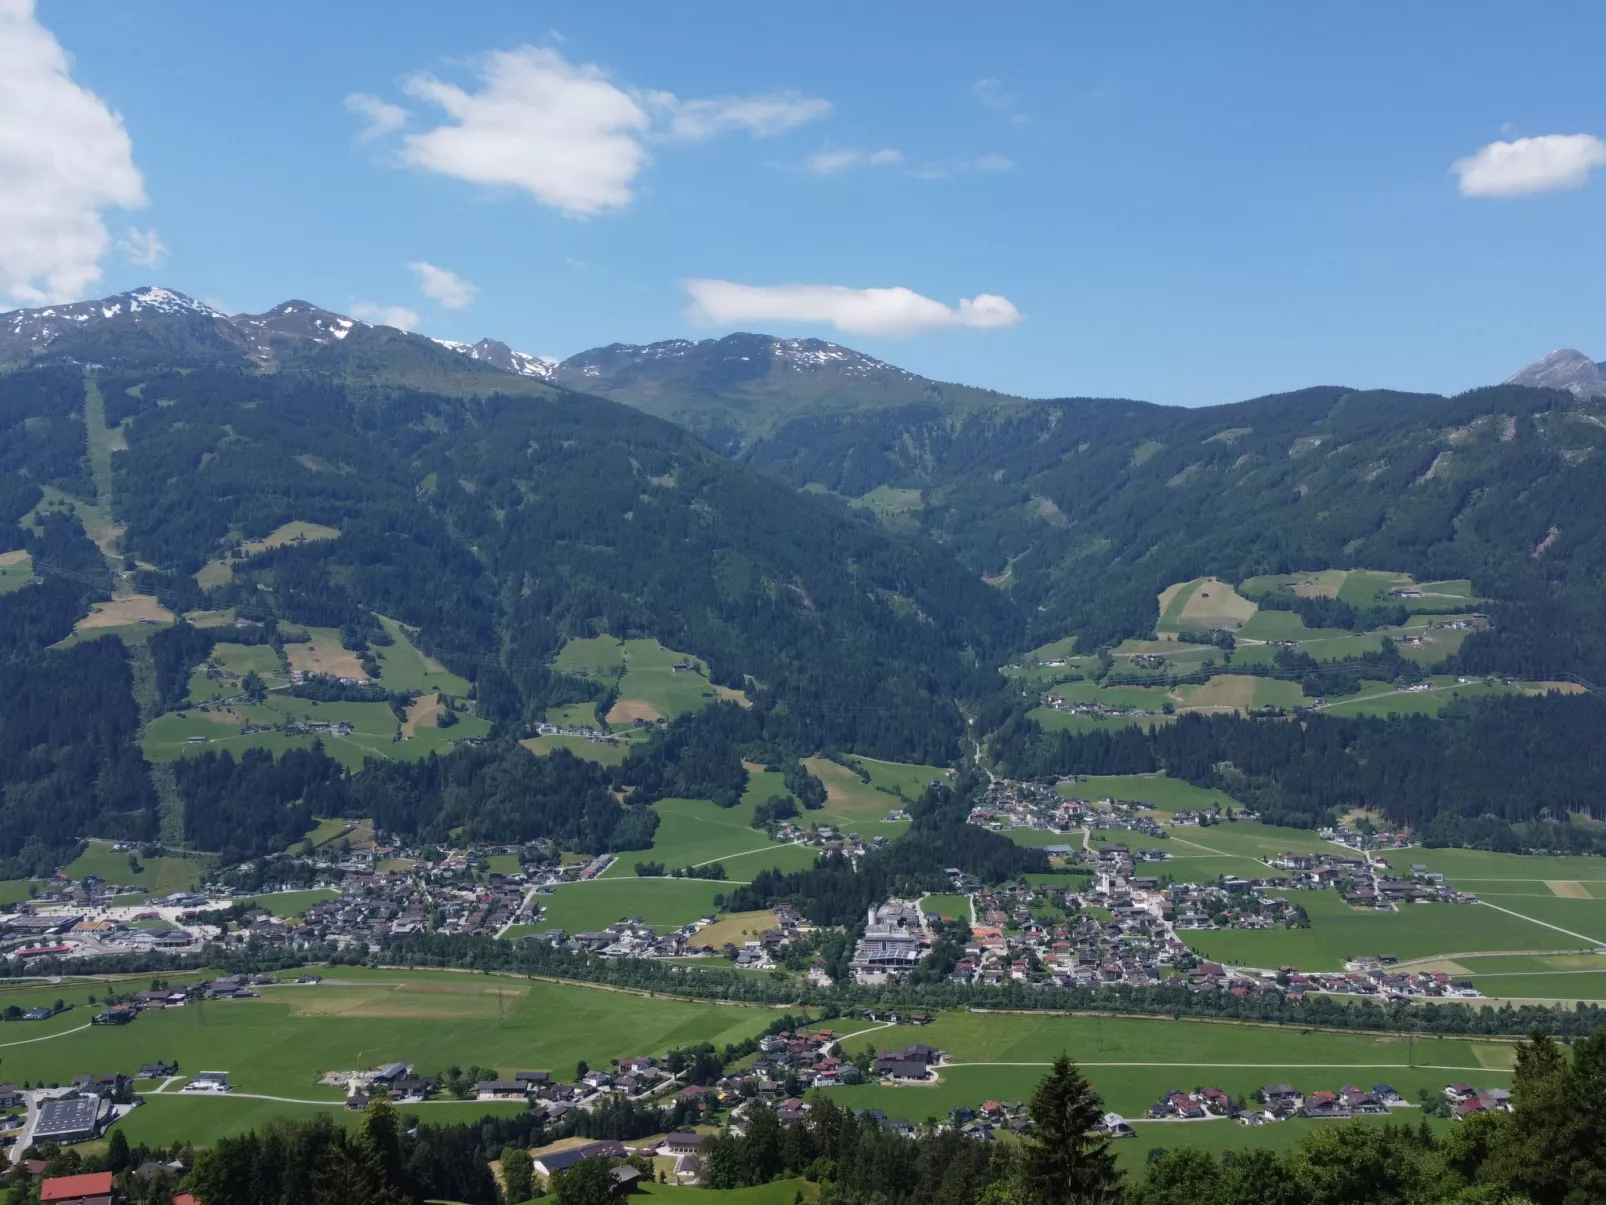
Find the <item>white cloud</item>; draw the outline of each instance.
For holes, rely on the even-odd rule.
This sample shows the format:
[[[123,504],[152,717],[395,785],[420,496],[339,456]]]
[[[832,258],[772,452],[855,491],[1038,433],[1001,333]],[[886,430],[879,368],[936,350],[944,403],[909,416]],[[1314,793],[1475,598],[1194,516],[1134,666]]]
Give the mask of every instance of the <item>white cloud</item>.
[[[1015,124],[1024,125],[1029,124],[1029,118],[1021,110],[1017,99],[1005,90],[1000,80],[991,76],[974,81],[970,86],[969,91],[982,106],[990,111],[1000,114]]]
[[[451,122],[405,138],[403,156],[410,165],[481,184],[516,186],[569,217],[585,217],[626,206],[631,198],[630,184],[649,159],[641,142],[652,121],[641,103],[609,81],[599,67],[570,64],[553,50],[528,47],[489,55],[481,71],[481,89],[474,94],[423,73],[406,80],[406,91],[445,110]]]
[[[131,141],[120,117],[103,100],[71,79],[69,58],[54,36],[34,18],[32,0],[0,0],[0,290],[21,302],[34,304],[80,298],[101,276],[100,261],[111,241],[101,212],[108,208],[140,208],[147,203],[142,177],[133,162]]]
[[[720,325],[771,322],[829,324],[842,333],[877,336],[899,336],[946,328],[996,329],[1017,325],[1024,317],[1013,304],[1001,296],[981,294],[952,307],[903,287],[858,289],[831,285],[750,286],[721,280],[694,279],[683,282],[692,301],[686,313],[692,321]]]
[[[353,92],[347,96],[344,103],[347,111],[367,119],[367,127],[357,136],[360,142],[369,141],[397,131],[406,123],[409,115],[405,108],[369,94]]]
[[[891,148],[884,148],[871,152],[854,149],[843,149],[821,152],[811,156],[806,162],[807,169],[815,174],[830,175],[865,166],[889,166],[903,162],[902,152]]]
[[[650,93],[652,104],[668,114],[667,135],[676,140],[701,141],[728,132],[744,132],[759,138],[775,136],[824,116],[832,109],[829,101],[792,92],[686,100],[680,100],[667,93]]]
[[[393,327],[406,331],[414,329],[420,323],[420,316],[416,311],[404,306],[388,306],[367,302],[354,302],[350,308],[350,316],[375,325]]]
[[[1489,143],[1473,155],[1456,161],[1452,168],[1460,177],[1459,189],[1462,195],[1506,197],[1582,187],[1593,169],[1606,165],[1606,142],[1591,134],[1553,134]]]
[[[1000,172],[1012,170],[1015,165],[1013,161],[1006,156],[995,154],[991,154],[983,156],[976,160],[974,166],[979,171]]]
[[[132,265],[145,267],[156,267],[165,261],[169,252],[154,226],[144,231],[131,227],[126,230],[124,238],[118,241],[118,247]]]
[[[466,88],[422,72],[403,82],[406,93],[443,111],[447,119],[436,127],[403,136],[400,157],[403,164],[483,185],[519,188],[568,217],[584,218],[622,209],[632,201],[634,180],[650,164],[649,144],[703,141],[734,131],[769,138],[821,117],[830,110],[829,102],[790,91],[686,100],[668,92],[633,89],[616,82],[598,65],[571,63],[554,49],[529,46],[489,53],[480,65],[477,88]],[[396,131],[408,116],[402,108],[363,94],[352,94],[346,106],[370,119],[366,137]]]
[[[423,261],[415,261],[407,265],[417,278],[422,293],[445,308],[454,310],[467,308],[473,301],[478,291],[478,287],[452,272]]]

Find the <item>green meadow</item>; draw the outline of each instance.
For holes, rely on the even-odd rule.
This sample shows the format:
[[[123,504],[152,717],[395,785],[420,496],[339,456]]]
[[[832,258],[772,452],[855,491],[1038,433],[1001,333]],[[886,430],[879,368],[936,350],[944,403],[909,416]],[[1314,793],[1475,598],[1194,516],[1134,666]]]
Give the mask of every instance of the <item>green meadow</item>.
[[[707,800],[665,799],[651,805],[660,818],[651,850],[623,852],[603,876],[604,880],[635,876],[634,865],[639,861],[662,862],[668,870],[719,862],[732,879],[749,879],[759,871],[774,866],[787,871],[811,867],[817,852],[810,847],[773,842],[763,830],[751,827],[754,805],[750,799],[726,810]]]
[[[485,736],[490,723],[472,715],[459,715],[459,723],[449,728],[419,725],[411,736],[397,741],[402,726],[387,703],[318,702],[274,692],[259,704],[236,704],[223,711],[202,712],[197,709],[161,714],[143,728],[140,745],[151,761],[168,761],[205,752],[229,750],[237,754],[254,746],[279,754],[289,749],[310,748],[320,740],[326,752],[349,770],[359,770],[368,758],[409,761],[422,759],[432,752],[446,753],[462,739]],[[352,724],[352,732],[341,736],[332,732],[291,734],[273,730],[243,733],[242,724],[273,725],[317,720]]]
[[[454,697],[462,697],[469,692],[469,682],[448,671],[438,661],[425,655],[414,644],[406,628],[396,620],[381,616],[378,620],[394,642],[391,646],[371,646],[381,666],[381,683],[389,690],[400,692],[416,690],[425,693],[441,692]]]
[[[570,933],[596,931],[628,917],[640,917],[647,926],[659,931],[674,929],[718,910],[713,898],[729,890],[726,883],[698,879],[640,878],[628,876],[567,884],[557,888],[553,894],[535,897],[545,910],[536,924],[508,933],[511,938],[522,932],[539,932],[556,928]],[[643,851],[620,855],[632,862],[648,855]],[[742,880],[744,875],[730,874],[732,880]]]
[[[1085,776],[1074,782],[1062,782],[1056,789],[1067,798],[1091,801],[1107,798],[1138,801],[1164,812],[1198,810],[1212,805],[1242,807],[1241,803],[1222,792],[1205,790],[1183,780],[1170,778],[1163,773],[1141,775],[1105,776]]]
[[[1337,1033],[1180,1020],[946,1012],[924,1028],[885,1030],[869,1035],[865,1043],[891,1049],[916,1041],[943,1049],[952,1065],[941,1068],[936,1085],[850,1087],[831,1090],[833,1099],[855,1108],[881,1108],[890,1116],[919,1122],[961,1105],[976,1106],[987,1100],[1026,1101],[1052,1059],[1063,1052],[1076,1059],[1109,1110],[1137,1118],[1166,1091],[1209,1086],[1246,1098],[1267,1083],[1288,1081],[1305,1092],[1387,1082],[1413,1101],[1422,1087],[1435,1091],[1459,1079],[1481,1087],[1510,1087],[1511,1046],[1457,1039],[1418,1039],[1414,1044],[1394,1036]],[[1224,1123],[1140,1126],[1138,1139],[1117,1144],[1123,1158],[1139,1157],[1151,1145],[1210,1144],[1229,1149],[1271,1142],[1292,1144],[1311,1122],[1254,1128]],[[857,1051],[862,1043],[850,1039],[846,1048]]]
[[[205,878],[203,867],[197,862],[179,857],[156,857],[140,859],[141,870],[137,872],[130,870],[129,853],[114,851],[112,842],[93,840],[88,842],[84,853],[63,869],[70,879],[78,880],[91,873],[107,882],[142,886],[158,897],[196,886]]]
[[[667,649],[655,639],[620,640],[608,636],[568,640],[553,661],[554,671],[572,673],[582,671],[589,677],[618,681],[618,699],[604,720],[613,729],[627,728],[641,721],[669,720],[704,707],[720,698],[741,696],[708,682],[706,667],[696,657]]]
[[[630,748],[629,741],[610,744],[591,741],[583,737],[560,735],[546,735],[524,739],[520,744],[536,756],[544,756],[562,748],[578,757],[607,766],[619,765],[627,758]]]
[[[0,553],[0,594],[10,593],[31,583],[33,579],[33,568],[31,557],[25,552]]]
[[[1587,944],[1524,918],[1479,905],[1440,903],[1404,905],[1396,912],[1350,907],[1335,890],[1292,893],[1287,897],[1305,907],[1311,922],[1309,929],[1227,930],[1187,933],[1188,944],[1204,956],[1220,962],[1264,968],[1293,966],[1305,971],[1340,970],[1346,960],[1363,955],[1392,954],[1400,959],[1426,959],[1480,952],[1578,949]]]
[[[763,1010],[683,1002],[505,977],[436,971],[377,971],[337,967],[318,985],[285,984],[262,989],[261,998],[147,1011],[128,1027],[88,1027],[89,997],[103,984],[9,986],[0,992],[0,1003],[25,1007],[63,997],[75,1008],[47,1022],[8,1026],[0,1036],[7,1073],[17,1081],[65,1082],[84,1072],[126,1071],[159,1059],[178,1062],[184,1075],[204,1069],[227,1071],[237,1092],[337,1104],[343,1092],[315,1082],[324,1071],[361,1069],[403,1060],[425,1073],[476,1063],[509,1075],[517,1069],[549,1069],[557,1079],[571,1078],[577,1059],[604,1066],[610,1058],[661,1053],[680,1045],[708,1041],[720,1046],[759,1031],[769,1018]],[[183,1099],[156,1098],[141,1110],[129,1137],[164,1142],[199,1136],[191,1126],[204,1118]],[[218,1117],[214,1134],[253,1125],[287,1107],[242,1095],[205,1099],[206,1114]],[[485,1107],[440,1105],[425,1110],[478,1116]],[[45,1043],[25,1040],[59,1034]]]

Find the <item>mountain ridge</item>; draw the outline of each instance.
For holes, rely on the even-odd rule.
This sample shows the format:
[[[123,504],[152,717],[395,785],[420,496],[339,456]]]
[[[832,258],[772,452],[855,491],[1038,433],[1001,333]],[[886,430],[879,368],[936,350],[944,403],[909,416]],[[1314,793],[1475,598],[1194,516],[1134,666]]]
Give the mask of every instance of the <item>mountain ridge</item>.
[[[0,313],[0,363],[62,363],[152,364],[176,356],[199,362],[250,365],[266,369],[292,365],[331,368],[331,351],[371,343],[406,348],[419,355],[433,358],[436,348],[454,353],[475,370],[547,382],[554,360],[511,349],[507,344],[487,338],[472,344],[434,338],[340,314],[300,299],[290,299],[259,314],[226,314],[175,290],[159,286],[145,286],[103,298]]]
[[[1606,396],[1606,362],[1597,362],[1576,349],[1565,348],[1554,351],[1526,366],[1503,383],[1538,388],[1553,388],[1566,390],[1578,397]]]

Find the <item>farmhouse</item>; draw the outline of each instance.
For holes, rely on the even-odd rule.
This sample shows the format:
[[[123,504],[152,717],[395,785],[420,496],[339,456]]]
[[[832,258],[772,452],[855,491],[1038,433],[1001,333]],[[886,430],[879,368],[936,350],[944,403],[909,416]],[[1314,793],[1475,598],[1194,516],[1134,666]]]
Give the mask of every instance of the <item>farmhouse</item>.
[[[587,1159],[594,1158],[625,1158],[627,1153],[623,1145],[616,1141],[598,1141],[560,1151],[547,1152],[534,1159],[534,1171],[547,1178],[566,1170]]]
[[[115,1198],[112,1172],[106,1171],[95,1173],[45,1179],[40,1186],[40,1200],[43,1205],[111,1205]]]

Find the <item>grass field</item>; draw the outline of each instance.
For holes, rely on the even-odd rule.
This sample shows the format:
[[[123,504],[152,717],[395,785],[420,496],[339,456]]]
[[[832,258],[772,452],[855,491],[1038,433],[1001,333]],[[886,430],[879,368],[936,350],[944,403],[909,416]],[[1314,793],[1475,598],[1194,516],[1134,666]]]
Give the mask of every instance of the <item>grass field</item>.
[[[281,526],[262,539],[242,542],[242,550],[246,558],[270,549],[290,544],[295,544],[339,538],[339,529],[320,524],[301,521],[292,521]]]
[[[647,998],[623,993],[465,973],[337,968],[318,986],[287,985],[263,989],[262,998],[146,1012],[129,1027],[87,1027],[87,996],[102,985],[40,985],[2,992],[3,1002],[24,1007],[62,997],[79,1007],[48,1022],[5,1028],[0,1043],[61,1033],[58,1039],[4,1047],[7,1074],[36,1081],[64,1082],[92,1067],[129,1072],[159,1058],[178,1061],[183,1071],[226,1070],[239,1092],[335,1103],[342,1092],[315,1083],[320,1073],[404,1061],[429,1074],[452,1064],[494,1066],[506,1076],[519,1069],[545,1069],[566,1080],[580,1058],[604,1067],[610,1058],[663,1053],[676,1046],[708,1040],[719,1046],[757,1032],[769,1019],[766,1011]],[[138,1133],[152,1141],[195,1136],[184,1127],[197,1117],[174,1101],[157,1100]],[[256,1123],[269,1114],[245,1097],[209,1098],[205,1107],[219,1116],[220,1132]],[[454,1106],[423,1106],[421,1112],[451,1115]]]
[[[1290,709],[1304,702],[1303,692],[1297,682],[1243,675],[1218,675],[1201,684],[1178,686],[1175,693],[1179,701],[1179,710],[1209,712],[1244,712],[1254,709],[1272,707]]]
[[[1213,960],[1263,968],[1291,965],[1307,971],[1341,969],[1345,960],[1362,955],[1392,954],[1401,959],[1426,959],[1473,952],[1580,949],[1588,943],[1547,928],[1531,920],[1479,905],[1451,904],[1406,904],[1396,913],[1349,907],[1335,891],[1325,890],[1290,895],[1310,914],[1311,928],[1302,930],[1277,929],[1258,932],[1229,930],[1188,933],[1188,945]]]
[[[140,859],[142,870],[136,873],[130,870],[127,852],[115,852],[110,841],[90,841],[84,853],[63,869],[71,879],[78,880],[87,874],[94,874],[108,882],[122,884],[136,884],[147,888],[155,895],[164,895],[198,885],[204,879],[204,871],[200,864],[189,859],[169,857]]]
[[[726,697],[746,702],[743,694],[709,684],[705,666],[695,657],[665,648],[655,639],[617,640],[609,636],[567,641],[554,660],[553,668],[560,672],[586,671],[589,676],[618,680],[619,698],[605,718],[610,727],[623,728],[642,721],[670,720]],[[677,671],[676,665],[695,667]]]
[[[0,594],[10,593],[31,583],[33,579],[33,567],[30,555],[24,549],[0,553]]]
[[[381,667],[381,680],[388,690],[402,692],[416,690],[426,693],[441,692],[461,698],[469,692],[469,683],[459,676],[451,673],[437,661],[419,651],[410,638],[407,631],[398,621],[381,616],[378,621],[395,642],[389,646],[372,646]]]
[[[277,654],[269,645],[216,644],[208,661],[191,672],[187,698],[193,703],[238,696],[241,691],[241,680],[248,672],[256,672],[270,689],[288,684],[289,680]],[[231,678],[222,676],[208,677],[208,666],[235,676]]]
[[[697,943],[721,948],[727,943],[742,946],[746,941],[755,940],[766,930],[779,928],[780,922],[775,912],[771,910],[726,914],[714,923],[703,928],[697,933]]]
[[[461,739],[485,736],[490,723],[471,715],[461,715],[453,727],[418,726],[411,737],[396,741],[401,725],[387,703],[318,702],[275,692],[258,705],[236,704],[226,710],[170,712],[154,718],[141,732],[141,747],[151,761],[170,761],[207,752],[231,751],[237,756],[246,748],[261,747],[277,755],[291,748],[310,748],[320,739],[327,753],[349,770],[360,770],[367,758],[415,761],[434,751],[446,753]],[[318,720],[353,725],[350,733],[289,734],[274,730],[242,733],[242,724],[273,725]],[[217,681],[201,679],[213,687]]]
[[[1155,809],[1166,812],[1201,809],[1212,805],[1242,807],[1240,802],[1221,792],[1205,790],[1179,779],[1170,778],[1162,773],[1148,775],[1090,776],[1075,782],[1060,783],[1057,791],[1068,798],[1093,801],[1106,797],[1144,802]]]
[[[1553,690],[1572,694],[1582,688],[1568,682],[1544,682],[1507,685],[1497,682],[1489,684],[1481,680],[1459,681],[1455,676],[1435,675],[1428,678],[1434,689],[1421,692],[1403,692],[1386,683],[1365,683],[1361,692],[1349,697],[1330,701],[1321,710],[1338,715],[1437,715],[1447,706],[1462,699],[1513,694],[1543,694]]]
[[[1412,1101],[1421,1087],[1437,1090],[1460,1079],[1481,1087],[1510,1087],[1510,1072],[1488,1068],[1509,1066],[1509,1045],[1450,1039],[1419,1039],[1414,1045],[1397,1038],[1171,1020],[948,1013],[918,1031],[885,1031],[871,1036],[879,1046],[898,1046],[912,1039],[943,1049],[954,1066],[942,1068],[937,1085],[838,1088],[830,1094],[846,1106],[882,1108],[888,1115],[917,1122],[990,1099],[1026,1101],[1051,1060],[1063,1051],[1078,1061],[1109,1110],[1139,1118],[1165,1091],[1210,1086],[1247,1097],[1264,1084],[1285,1081],[1307,1092],[1349,1084],[1389,1083]],[[1140,1157],[1149,1146],[1218,1143],[1224,1148],[1296,1141],[1304,1122],[1252,1129],[1223,1122],[1142,1127],[1137,1140],[1117,1144],[1123,1158]]]
[[[804,767],[826,786],[827,800],[824,810],[807,814],[812,818],[831,817],[841,824],[866,836],[875,835],[882,826],[875,823],[890,811],[901,809],[921,796],[930,782],[936,780],[946,781],[946,771],[940,767],[886,762],[865,758],[855,758],[870,776],[870,783],[865,783],[853,771],[822,757],[803,758]]]
[[[754,805],[750,798],[728,810],[706,800],[664,799],[651,805],[661,819],[650,850],[625,852],[604,874],[605,879],[633,877],[636,861],[661,861],[669,870],[720,862],[732,879],[750,879],[757,871],[775,866],[787,871],[812,867],[817,852],[809,847],[772,842],[763,830],[751,827]]]
[[[331,889],[316,888],[300,891],[278,892],[252,897],[249,902],[266,910],[276,916],[287,917],[299,917],[316,904],[338,897],[339,893]]]
[[[578,727],[592,729],[601,728],[593,702],[588,702],[562,705],[548,708],[545,716],[546,722],[563,727]]]
[[[628,757],[629,742],[607,744],[590,741],[583,737],[556,735],[550,735],[524,739],[519,743],[538,757],[564,748],[578,757],[604,765],[611,766],[620,764]]]
[[[532,929],[537,932],[557,928],[569,933],[596,931],[627,917],[640,916],[646,925],[660,931],[670,930],[717,911],[713,897],[728,890],[727,885],[719,882],[669,878],[644,879],[629,876],[563,885],[551,895],[537,897],[546,910]],[[651,856],[644,851],[620,855],[631,862]],[[731,874],[731,879],[742,880],[741,874]]]
[[[309,674],[322,674],[364,681],[368,681],[368,675],[363,669],[356,653],[346,649],[341,644],[339,631],[332,628],[304,627],[308,640],[284,644],[284,649],[292,669]]]
[[[925,913],[950,919],[970,919],[971,911],[969,896],[961,895],[930,895],[921,900],[921,909]]]

